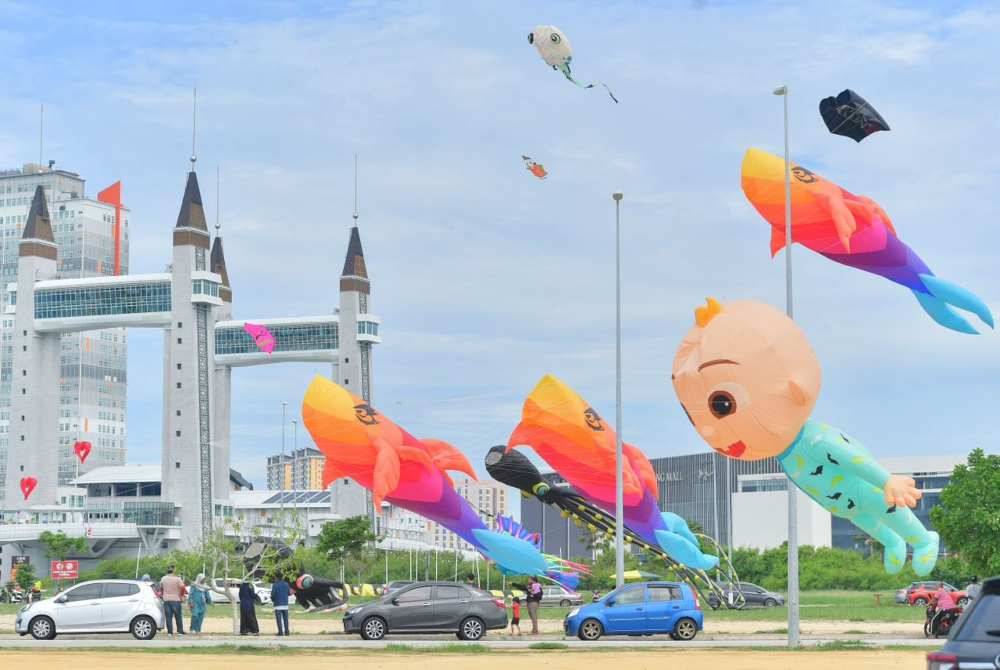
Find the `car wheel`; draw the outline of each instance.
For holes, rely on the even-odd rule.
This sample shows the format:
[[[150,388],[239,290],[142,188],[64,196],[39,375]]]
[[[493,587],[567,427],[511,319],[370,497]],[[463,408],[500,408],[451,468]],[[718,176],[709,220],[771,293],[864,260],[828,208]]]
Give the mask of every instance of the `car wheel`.
[[[769,598],[764,601],[764,606],[769,608],[777,606],[777,602],[774,598]]]
[[[560,607],[569,607],[572,605],[571,601],[567,599],[564,599],[559,602]]]
[[[35,640],[49,640],[54,639],[56,635],[54,623],[49,617],[41,616],[32,620],[29,626],[30,633]]]
[[[465,619],[461,622],[458,635],[461,639],[469,641],[476,641],[482,638],[485,633],[485,626],[482,620],[475,617],[470,617]]]
[[[676,623],[674,631],[675,639],[683,641],[689,641],[694,639],[697,634],[697,626],[694,620],[687,618],[683,618]]]
[[[957,604],[961,607],[965,607],[969,604],[969,600],[968,597],[963,597],[958,600]]]
[[[603,626],[597,619],[588,619],[581,623],[578,633],[578,637],[582,640],[589,641],[596,641],[603,635]]]
[[[920,607],[924,607],[928,604],[928,600],[923,597],[919,597],[913,601],[913,605]]]
[[[157,631],[155,623],[149,616],[139,616],[134,619],[130,626],[130,631],[134,638],[138,640],[152,640],[155,636]]]
[[[380,640],[384,638],[387,632],[386,622],[381,617],[369,617],[362,622],[361,637],[366,640]]]

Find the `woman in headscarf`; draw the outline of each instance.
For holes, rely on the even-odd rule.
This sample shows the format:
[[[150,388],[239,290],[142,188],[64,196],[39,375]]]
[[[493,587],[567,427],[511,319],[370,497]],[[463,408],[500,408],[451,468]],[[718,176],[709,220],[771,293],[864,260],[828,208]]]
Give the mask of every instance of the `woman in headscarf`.
[[[240,586],[238,594],[240,613],[240,635],[259,635],[259,627],[255,610],[255,594],[252,585],[247,581],[243,581]]]
[[[200,635],[208,601],[207,594],[207,587],[204,574],[198,574],[193,584],[189,594],[188,602],[191,613],[190,630],[193,634]]]

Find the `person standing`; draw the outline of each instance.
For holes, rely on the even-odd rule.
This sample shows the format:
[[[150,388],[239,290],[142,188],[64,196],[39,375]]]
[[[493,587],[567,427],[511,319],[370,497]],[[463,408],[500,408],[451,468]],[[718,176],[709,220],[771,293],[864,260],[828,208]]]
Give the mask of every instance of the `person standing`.
[[[243,581],[239,587],[238,596],[240,611],[240,635],[244,636],[249,635],[259,635],[259,626],[256,615],[255,606],[255,595],[252,585],[247,581]]]
[[[190,631],[195,634],[200,635],[202,631],[202,626],[208,602],[207,587],[205,584],[205,574],[199,574],[192,585],[189,596],[188,602],[191,613]]]
[[[273,582],[271,590],[271,596],[277,627],[277,636],[289,636],[290,632],[289,627],[289,605],[290,584],[284,579],[283,575],[278,574]]]
[[[181,605],[184,586],[182,580],[174,574],[176,568],[172,565],[167,567],[167,574],[161,579],[160,583],[168,636],[173,638],[174,632],[174,624],[176,622],[177,634],[185,636]]]
[[[512,615],[510,625],[510,633],[512,637],[514,635],[515,627],[517,630],[517,635],[521,637],[521,631],[519,626],[521,609],[521,602],[519,597],[513,595],[512,602]]]
[[[981,586],[978,579],[978,576],[973,576],[970,583],[966,588],[967,599],[970,605],[980,594],[981,590]]]
[[[538,623],[538,611],[542,598],[542,587],[536,576],[531,576],[528,587],[527,602],[528,611],[532,624],[531,634],[535,635],[539,634]]]

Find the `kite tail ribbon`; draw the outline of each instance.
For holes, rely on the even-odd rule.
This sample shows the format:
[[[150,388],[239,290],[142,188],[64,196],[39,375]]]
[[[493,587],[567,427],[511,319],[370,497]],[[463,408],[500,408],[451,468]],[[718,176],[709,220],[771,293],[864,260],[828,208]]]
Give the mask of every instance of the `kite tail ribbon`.
[[[918,276],[929,292],[912,291],[921,306],[933,320],[945,327],[967,334],[979,334],[965,318],[955,312],[951,306],[973,313],[991,328],[995,327],[993,316],[989,308],[980,298],[961,286],[932,275],[922,274]]]
[[[593,83],[585,85],[577,81],[572,75],[568,68],[569,67],[559,68],[552,66],[556,69],[559,69],[569,81],[582,88],[588,89],[596,87]],[[602,82],[597,82],[604,87],[613,101],[617,104],[619,102],[608,86]]]
[[[683,518],[673,513],[664,512],[661,516],[668,529],[664,530],[660,529],[654,531],[655,536],[662,549],[674,560],[688,567],[699,570],[711,570],[719,564],[719,557],[703,553],[700,548],[698,541]]]

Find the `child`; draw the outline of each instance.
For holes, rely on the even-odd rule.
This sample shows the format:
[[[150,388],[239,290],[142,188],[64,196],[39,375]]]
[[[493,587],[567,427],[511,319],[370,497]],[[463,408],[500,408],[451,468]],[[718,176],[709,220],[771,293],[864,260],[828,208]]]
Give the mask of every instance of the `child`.
[[[521,608],[520,599],[519,597],[513,597],[512,602],[512,616],[510,626],[510,634],[514,635],[515,627],[517,630],[517,635],[521,636],[519,624]]]

